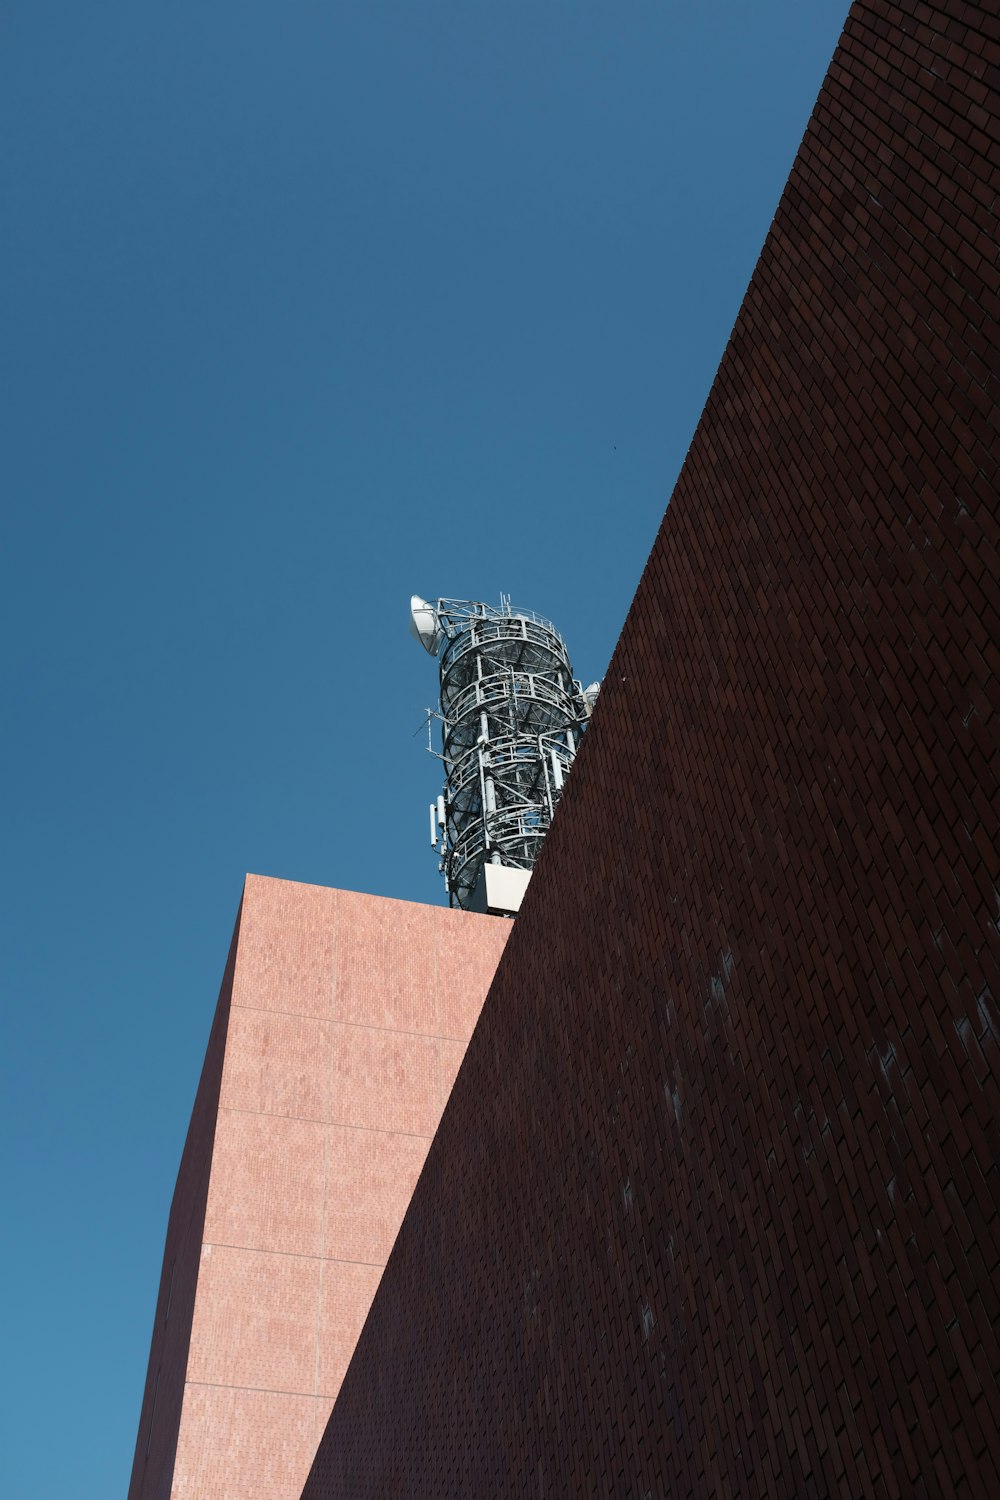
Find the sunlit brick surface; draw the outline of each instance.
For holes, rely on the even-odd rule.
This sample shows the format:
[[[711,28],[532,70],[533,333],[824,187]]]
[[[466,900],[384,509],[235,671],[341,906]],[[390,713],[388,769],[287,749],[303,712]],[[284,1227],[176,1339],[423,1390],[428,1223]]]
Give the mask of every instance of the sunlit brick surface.
[[[853,8],[501,968],[392,1255],[305,1491],[305,1500],[495,1496],[1000,1496],[997,919],[998,272],[1000,18],[994,5],[870,2]]]
[[[297,1500],[511,926],[506,920],[249,876],[172,1212],[130,1500]]]

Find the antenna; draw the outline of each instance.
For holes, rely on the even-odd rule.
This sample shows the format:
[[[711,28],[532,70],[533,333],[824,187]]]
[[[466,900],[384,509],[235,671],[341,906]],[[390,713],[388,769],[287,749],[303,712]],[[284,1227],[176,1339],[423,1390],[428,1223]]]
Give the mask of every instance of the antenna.
[[[430,654],[439,657],[441,753],[445,771],[444,793],[431,808],[431,835],[453,907],[515,912],[549,827],[596,694],[596,683],[585,692],[574,678],[565,642],[550,622],[532,611],[514,608],[505,594],[499,608],[473,601],[442,598],[432,604],[415,594],[411,600],[410,630]]]
[[[435,606],[415,594],[411,598],[409,631],[432,656],[437,655],[441,639],[440,625]]]

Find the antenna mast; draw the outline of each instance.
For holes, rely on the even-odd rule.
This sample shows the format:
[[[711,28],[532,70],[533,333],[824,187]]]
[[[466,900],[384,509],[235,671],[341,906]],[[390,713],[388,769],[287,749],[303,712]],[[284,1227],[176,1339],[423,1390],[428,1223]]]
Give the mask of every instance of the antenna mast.
[[[515,608],[505,595],[499,608],[478,602],[443,598],[432,604],[415,595],[411,601],[411,632],[440,663],[441,756],[445,771],[444,791],[430,810],[432,844],[438,852],[452,907],[515,913],[546,834],[599,689],[596,683],[584,690],[573,676],[566,645],[552,624],[534,612]]]

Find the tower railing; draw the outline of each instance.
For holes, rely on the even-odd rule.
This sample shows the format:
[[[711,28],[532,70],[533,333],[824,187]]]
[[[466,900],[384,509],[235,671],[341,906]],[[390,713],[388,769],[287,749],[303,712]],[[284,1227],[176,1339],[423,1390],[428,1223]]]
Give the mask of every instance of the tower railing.
[[[434,606],[416,597],[411,604],[415,634],[440,663],[441,758],[446,772],[443,793],[431,810],[431,830],[452,905],[470,906],[485,863],[531,870],[550,825],[591,707],[574,675],[565,642],[550,621],[530,610],[514,609],[506,599],[499,609],[479,602],[440,598]]]

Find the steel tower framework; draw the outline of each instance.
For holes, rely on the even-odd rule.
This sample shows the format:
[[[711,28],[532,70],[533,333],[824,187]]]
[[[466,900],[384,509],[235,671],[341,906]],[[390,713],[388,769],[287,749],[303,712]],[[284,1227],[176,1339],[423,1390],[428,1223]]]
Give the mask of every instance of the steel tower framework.
[[[530,871],[536,861],[597,692],[597,685],[584,690],[574,678],[565,642],[552,623],[530,610],[515,609],[504,596],[499,608],[478,602],[443,598],[431,605],[415,595],[411,605],[411,630],[440,662],[440,710],[429,715],[440,720],[445,782],[443,794],[431,808],[431,842],[438,851],[451,905],[469,906],[483,867],[488,862]]]

